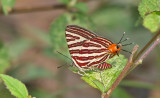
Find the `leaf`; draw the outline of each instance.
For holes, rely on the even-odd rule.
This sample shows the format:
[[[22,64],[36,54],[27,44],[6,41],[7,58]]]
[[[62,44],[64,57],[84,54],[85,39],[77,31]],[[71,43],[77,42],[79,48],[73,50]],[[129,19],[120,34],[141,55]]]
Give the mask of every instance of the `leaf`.
[[[76,8],[80,11],[84,13],[87,13],[88,9],[87,5],[86,4],[82,2],[79,2],[75,4],[75,8]]]
[[[93,82],[96,86],[101,92],[104,92],[105,89],[103,83],[101,83],[101,82],[97,80],[93,80]]]
[[[139,5],[138,8],[140,14],[142,18],[144,18],[146,14],[150,13],[154,11],[160,11],[160,0],[142,0]]]
[[[14,78],[13,78],[10,76],[2,74],[0,74],[0,78],[4,81],[4,83],[8,89],[12,94],[13,95],[17,97],[18,98],[27,98],[28,94],[28,92],[26,86],[20,81]]]
[[[143,23],[144,27],[145,27],[151,31],[152,32],[157,32],[160,28],[160,12],[154,12],[144,17],[144,22]]]
[[[86,82],[93,87],[98,89],[98,88],[94,83],[93,81],[96,80],[96,79],[92,77],[93,78],[88,77],[84,76],[86,77],[81,77],[81,79],[82,79]]]
[[[70,70],[75,73],[78,73],[79,69],[78,68],[73,66],[74,67],[69,67],[69,71]]]
[[[11,11],[13,6],[14,6],[16,0],[1,0],[2,8],[5,15],[8,15],[8,11],[9,13]]]
[[[5,73],[6,70],[10,67],[10,63],[9,58],[8,56],[6,46],[5,48],[1,42],[0,43],[0,73]]]
[[[111,64],[112,66],[112,68],[104,70],[100,72],[97,72],[87,73],[87,76],[83,77],[81,78],[90,85],[94,87],[95,88],[99,89],[102,93],[106,93],[108,90],[110,88],[117,78],[122,71],[127,62],[127,60],[123,55],[119,55],[119,57],[117,56],[115,56],[107,61],[107,63]],[[102,83],[97,85],[95,85],[94,81],[96,81],[94,80],[99,81]],[[100,87],[102,86],[101,84],[103,84],[104,87]],[[101,89],[105,88],[104,89],[104,90]]]
[[[60,57],[60,55],[55,51],[60,51],[58,52],[64,51],[61,53],[68,56],[69,54],[68,50],[66,50],[67,48],[67,44],[65,36],[65,30],[67,23],[67,16],[63,15],[62,15],[58,18],[57,18],[51,26],[50,31],[51,38],[51,42],[53,49],[53,54],[58,57]]]
[[[0,85],[0,98],[15,98],[15,96],[11,95],[11,94],[7,88],[6,90],[5,84],[4,86],[1,82]],[[1,81],[1,80],[0,79],[0,81]]]
[[[111,96],[113,98],[131,98],[133,97],[129,94],[123,89],[119,87],[117,87],[113,92]]]

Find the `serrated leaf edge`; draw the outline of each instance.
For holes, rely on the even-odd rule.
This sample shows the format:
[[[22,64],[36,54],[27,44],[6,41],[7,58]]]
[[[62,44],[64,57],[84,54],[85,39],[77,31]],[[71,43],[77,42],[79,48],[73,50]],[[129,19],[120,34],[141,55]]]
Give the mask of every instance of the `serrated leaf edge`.
[[[0,77],[2,81],[4,82],[4,85],[6,86],[7,89],[8,89],[11,94],[12,95],[18,98],[18,96],[16,96],[12,93],[12,91],[8,88],[8,86],[6,85],[5,81],[2,78],[1,76],[8,76],[20,82],[20,83],[22,83],[24,86],[27,92],[27,96],[28,96],[28,91],[25,85],[20,81],[18,79],[16,79],[8,75],[0,74]],[[19,90],[17,90],[19,94],[20,93],[23,96],[23,98],[28,98],[23,95]],[[14,85],[10,82],[9,83],[11,83],[12,86]],[[17,89],[17,88],[16,88]]]

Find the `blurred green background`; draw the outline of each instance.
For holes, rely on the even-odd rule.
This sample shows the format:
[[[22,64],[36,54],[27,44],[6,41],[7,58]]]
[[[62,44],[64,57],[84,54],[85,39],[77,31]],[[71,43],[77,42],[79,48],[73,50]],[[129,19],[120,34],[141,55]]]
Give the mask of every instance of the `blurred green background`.
[[[14,7],[15,11],[6,16],[0,11],[0,16],[0,73],[4,73],[9,75],[22,81],[27,86],[29,93],[37,98],[100,98],[101,95],[99,91],[91,87],[81,79],[79,75],[75,74],[68,70],[68,66],[70,65],[70,61],[56,52],[57,50],[68,56],[69,56],[68,50],[65,39],[65,26],[71,24],[75,24],[86,28],[98,34],[99,35],[111,40],[116,43],[119,41],[123,33],[126,32],[125,38],[131,38],[126,43],[134,42],[140,46],[139,50],[143,48],[146,43],[154,36],[151,32],[142,26],[142,19],[139,14],[138,9],[138,5],[141,0],[77,0],[78,2],[67,0],[16,0]],[[160,47],[157,47],[154,51],[150,53],[143,63],[130,73],[120,84],[113,93],[111,97],[114,98],[160,98]],[[7,90],[1,82],[0,87],[0,98],[14,98]],[[125,50],[132,51],[133,45],[129,45],[131,46],[124,47]],[[54,8],[43,10],[48,6],[59,6]],[[124,52],[120,52],[127,57],[129,57],[129,54]],[[25,9],[23,8],[30,9],[28,12],[24,10],[17,10],[20,9]],[[58,66],[64,65],[68,65],[57,69]],[[34,11],[33,9],[35,8],[44,8]],[[67,5],[68,10],[67,8],[63,5]],[[74,9],[71,12],[70,9]]]

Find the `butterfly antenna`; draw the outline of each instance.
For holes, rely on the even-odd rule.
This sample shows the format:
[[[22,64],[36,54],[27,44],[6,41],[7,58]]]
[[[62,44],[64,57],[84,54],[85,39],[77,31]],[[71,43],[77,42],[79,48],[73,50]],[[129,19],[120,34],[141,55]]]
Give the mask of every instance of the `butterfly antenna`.
[[[62,65],[57,67],[57,69],[58,69],[66,65],[68,63],[66,63]]]
[[[56,52],[65,57],[72,61],[72,64],[68,66],[73,66],[73,62],[72,59],[58,51],[56,51]],[[57,67],[58,68],[60,68],[66,65],[66,63],[62,65]]]
[[[58,51],[56,51],[56,52],[65,57],[72,61],[72,59]]]
[[[122,40],[125,34],[125,32],[124,32],[119,42],[118,43],[118,44],[121,43]]]
[[[126,41],[130,38],[126,38],[125,40],[121,41],[121,43]]]
[[[58,66],[57,69],[58,69],[64,66],[65,65],[60,65],[62,66]]]
[[[62,65],[57,67],[57,69],[58,69],[66,65],[73,67],[74,63],[73,61],[71,65],[66,64],[66,63]]]
[[[127,46],[135,43],[131,43],[122,45],[123,46]]]
[[[132,53],[131,52],[123,49],[120,50],[130,53],[131,55]]]

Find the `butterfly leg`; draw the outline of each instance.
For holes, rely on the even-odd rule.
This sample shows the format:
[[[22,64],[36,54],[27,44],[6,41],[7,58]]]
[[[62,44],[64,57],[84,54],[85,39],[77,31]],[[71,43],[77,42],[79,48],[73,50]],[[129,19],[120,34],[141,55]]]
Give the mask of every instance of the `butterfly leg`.
[[[78,71],[77,73],[82,76],[86,76],[80,72],[82,71]]]
[[[79,69],[78,74],[82,76],[88,76],[86,72],[82,69]]]
[[[102,74],[104,72],[102,71],[99,72],[100,76],[100,81],[104,86],[104,82]]]
[[[117,65],[115,65],[116,61],[116,60],[117,59],[113,59],[113,61],[109,63],[114,67]]]

